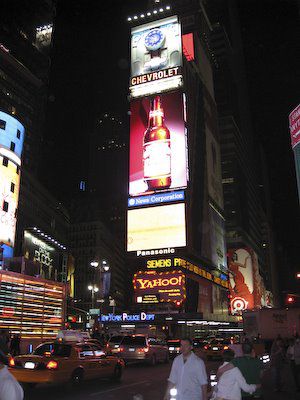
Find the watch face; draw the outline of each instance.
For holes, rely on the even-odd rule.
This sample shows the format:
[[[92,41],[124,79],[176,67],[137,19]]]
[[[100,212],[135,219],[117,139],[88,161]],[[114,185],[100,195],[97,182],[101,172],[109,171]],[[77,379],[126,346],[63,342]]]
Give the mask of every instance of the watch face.
[[[160,29],[152,29],[146,36],[144,41],[145,43],[146,48],[150,51],[154,51],[159,49],[162,45],[165,38],[164,34],[163,33]]]

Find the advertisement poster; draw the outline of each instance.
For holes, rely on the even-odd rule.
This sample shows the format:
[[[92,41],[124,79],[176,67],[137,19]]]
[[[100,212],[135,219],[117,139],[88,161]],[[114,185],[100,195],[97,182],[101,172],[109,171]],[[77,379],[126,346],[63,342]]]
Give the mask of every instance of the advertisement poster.
[[[207,127],[206,128],[206,143],[207,165],[208,189],[209,195],[219,208],[223,210],[223,189],[222,184],[221,161],[220,146],[219,144]]]
[[[184,117],[184,109],[183,94],[179,91],[171,93],[132,101],[131,106],[130,129],[130,155],[129,178],[129,192],[130,196],[153,193],[160,191],[172,190],[187,187],[187,148],[186,133]]]
[[[164,19],[158,20],[132,28],[131,35],[131,71],[130,88],[133,97],[140,95],[145,95],[159,92],[162,86],[165,90],[181,86],[181,80],[182,52],[181,43],[181,31],[177,16],[173,16]]]
[[[128,210],[127,227],[127,251],[132,251],[145,250],[180,247],[186,246],[185,206],[184,202],[183,203],[175,204],[138,209],[132,209]]]
[[[212,313],[212,283],[203,279],[199,283],[198,304],[197,312],[202,312],[200,313],[207,314]]]
[[[228,254],[229,258],[228,263],[230,278],[230,287],[231,303],[230,305],[232,314],[240,314],[245,310],[251,310],[255,308],[259,308],[266,305],[266,292],[264,283],[259,271],[258,259],[256,254],[251,248],[239,248],[241,249],[230,250]]]
[[[228,315],[228,291],[216,285],[212,285],[213,308],[213,313],[219,315]]]
[[[185,275],[179,271],[163,272],[160,273],[155,271],[140,271],[134,275],[133,282],[136,300],[137,303],[164,302],[174,302],[178,301],[182,302],[185,298]]]
[[[217,212],[211,207],[209,209],[210,213],[210,217],[211,225],[210,232],[211,254],[211,259],[214,265],[219,269],[223,271],[227,270],[226,248],[225,237],[225,222],[221,215]]]
[[[289,118],[289,125],[291,137],[291,140],[292,148],[296,147],[299,144],[300,140],[300,105],[299,105],[290,113]]]

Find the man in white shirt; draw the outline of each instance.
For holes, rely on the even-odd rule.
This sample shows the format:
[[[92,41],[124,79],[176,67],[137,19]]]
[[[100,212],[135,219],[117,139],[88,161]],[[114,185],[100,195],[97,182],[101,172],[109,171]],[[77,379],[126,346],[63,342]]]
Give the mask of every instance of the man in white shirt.
[[[215,398],[218,400],[241,400],[242,398],[241,390],[251,394],[255,392],[260,386],[255,384],[249,384],[248,385],[239,368],[235,367],[231,369],[224,368],[234,357],[234,353],[231,349],[223,351],[223,358],[224,362],[219,368],[217,374],[219,377],[218,383],[216,389],[216,394]],[[225,372],[222,371],[223,368]]]
[[[192,341],[188,338],[181,339],[181,354],[174,359],[170,375],[168,379],[168,387],[165,395],[164,400],[168,400],[173,396],[170,396],[170,389],[175,388],[177,392],[176,396],[176,400],[207,400],[207,375],[204,362],[192,352]]]
[[[4,357],[3,352],[0,357],[0,400],[23,400],[24,396],[23,390],[21,386],[9,371],[6,365],[7,361]]]

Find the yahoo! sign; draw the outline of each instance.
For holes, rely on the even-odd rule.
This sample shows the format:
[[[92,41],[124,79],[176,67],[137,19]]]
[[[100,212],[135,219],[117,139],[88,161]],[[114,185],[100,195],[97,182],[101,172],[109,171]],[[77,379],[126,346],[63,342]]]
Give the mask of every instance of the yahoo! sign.
[[[111,313],[106,315],[101,315],[99,319],[100,319],[101,322],[139,322],[150,321],[154,321],[155,317],[155,314],[148,314],[144,312],[142,312],[138,314],[129,314],[125,313],[119,314],[115,314]]]

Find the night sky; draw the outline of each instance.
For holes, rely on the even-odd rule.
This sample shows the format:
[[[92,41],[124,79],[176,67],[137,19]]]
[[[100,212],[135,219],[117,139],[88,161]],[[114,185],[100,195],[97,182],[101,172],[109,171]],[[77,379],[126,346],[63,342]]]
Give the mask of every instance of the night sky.
[[[95,0],[59,0],[58,5],[50,84],[46,136],[48,147],[51,151],[51,156],[45,157],[45,177],[55,191],[56,196],[68,201],[81,179],[85,179],[87,174],[88,137],[93,128],[97,115],[106,111],[118,113],[126,120],[129,106],[127,99],[129,71],[128,63],[129,55],[129,25],[125,18],[136,10],[142,11],[147,9],[147,0],[113,0],[106,2]],[[278,247],[282,249],[286,264],[295,266],[299,258],[300,218],[293,155],[291,148],[288,127],[288,114],[300,101],[300,80],[299,9],[296,1],[272,0],[238,0],[250,100],[255,136],[262,142],[266,154],[270,177],[272,208],[274,219],[274,227],[278,241]],[[57,159],[53,172],[46,168],[50,161],[49,157]],[[75,156],[79,162],[72,162]]]

